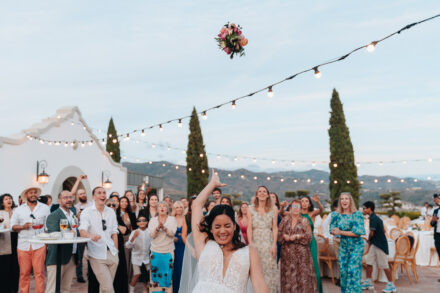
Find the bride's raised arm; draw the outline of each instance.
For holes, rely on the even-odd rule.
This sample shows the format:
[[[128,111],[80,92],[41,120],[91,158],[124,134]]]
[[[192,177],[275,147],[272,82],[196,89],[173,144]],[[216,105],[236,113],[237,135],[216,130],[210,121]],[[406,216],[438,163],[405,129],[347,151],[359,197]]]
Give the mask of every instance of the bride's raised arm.
[[[221,184],[218,174],[215,173],[214,169],[212,169],[212,176],[210,181],[200,193],[194,200],[192,204],[192,214],[191,218],[192,234],[193,234],[196,251],[197,259],[198,259],[205,245],[205,241],[207,236],[206,234],[200,231],[199,225],[203,217],[203,207],[208,199],[214,188],[219,187],[223,187],[227,185],[222,183]]]

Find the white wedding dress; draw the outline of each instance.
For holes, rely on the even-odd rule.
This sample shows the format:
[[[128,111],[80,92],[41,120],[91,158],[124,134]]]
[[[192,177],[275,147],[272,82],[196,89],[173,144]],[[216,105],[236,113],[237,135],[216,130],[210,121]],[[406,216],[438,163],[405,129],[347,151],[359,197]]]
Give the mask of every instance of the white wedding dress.
[[[197,284],[192,292],[195,293],[243,293],[247,292],[247,288],[249,277],[250,266],[249,251],[249,247],[247,246],[236,250],[231,257],[229,264],[224,277],[223,276],[223,253],[218,244],[214,241],[210,240],[206,244],[199,258],[198,265],[198,269],[199,275]]]

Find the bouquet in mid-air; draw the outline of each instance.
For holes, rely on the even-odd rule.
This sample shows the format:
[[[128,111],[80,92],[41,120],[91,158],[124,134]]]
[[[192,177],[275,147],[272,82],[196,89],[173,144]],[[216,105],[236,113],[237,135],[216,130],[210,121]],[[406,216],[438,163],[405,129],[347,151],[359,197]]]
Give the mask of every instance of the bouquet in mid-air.
[[[242,27],[233,23],[227,23],[221,28],[220,32],[216,38],[215,38],[218,43],[219,48],[224,51],[229,55],[232,60],[236,53],[241,57],[241,56],[245,55],[244,48],[248,43],[248,41],[242,33]]]

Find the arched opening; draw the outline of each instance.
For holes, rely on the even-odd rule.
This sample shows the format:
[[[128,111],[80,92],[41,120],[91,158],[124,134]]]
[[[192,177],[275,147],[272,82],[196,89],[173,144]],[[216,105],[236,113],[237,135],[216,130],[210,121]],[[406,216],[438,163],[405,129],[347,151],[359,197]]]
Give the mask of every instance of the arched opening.
[[[76,181],[78,176],[85,174],[81,169],[75,166],[68,166],[59,173],[54,181],[52,192],[55,196],[54,203],[57,203],[57,195],[63,190],[67,190],[71,191]],[[81,181],[77,189],[84,189],[90,200],[91,200],[91,190],[89,181],[87,179]],[[78,201],[75,199],[75,203]]]

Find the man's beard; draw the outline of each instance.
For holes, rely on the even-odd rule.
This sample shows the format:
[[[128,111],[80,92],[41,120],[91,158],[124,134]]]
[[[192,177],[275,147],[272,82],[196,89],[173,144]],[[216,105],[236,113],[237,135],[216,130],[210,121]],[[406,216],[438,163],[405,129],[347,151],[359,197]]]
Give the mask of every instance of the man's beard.
[[[81,203],[86,203],[87,201],[87,197],[84,198],[80,197],[79,200]]]

